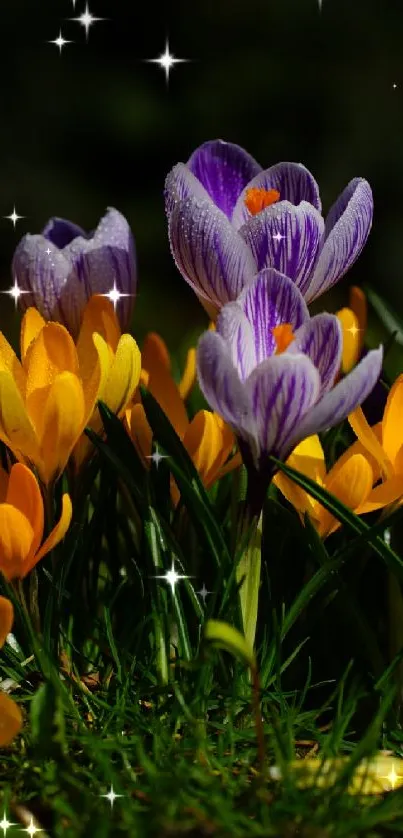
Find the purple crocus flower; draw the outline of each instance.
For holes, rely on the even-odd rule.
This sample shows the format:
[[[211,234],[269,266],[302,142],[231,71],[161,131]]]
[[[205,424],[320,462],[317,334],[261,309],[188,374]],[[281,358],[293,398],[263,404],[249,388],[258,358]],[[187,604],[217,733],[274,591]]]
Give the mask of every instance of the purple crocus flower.
[[[371,188],[365,179],[355,178],[349,183],[330,210],[325,222],[322,216],[318,185],[310,172],[301,164],[282,162],[265,170],[243,149],[237,145],[217,140],[206,142],[195,150],[186,164],[178,163],[171,171],[166,179],[165,196],[171,249],[179,271],[196,292],[201,301],[217,311],[226,303],[235,300],[248,281],[263,268],[272,267],[291,278],[309,303],[337,282],[353,264],[366,242],[372,223],[373,205]]]
[[[245,464],[265,489],[273,471],[269,455],[285,460],[296,445],[305,438],[337,424],[362,403],[377,382],[382,364],[382,347],[369,353],[351,372],[334,386],[334,382],[339,370],[342,350],[342,333],[338,318],[329,314],[320,314],[310,318],[306,304],[299,290],[291,280],[273,269],[263,269],[245,288],[236,301],[223,307],[218,318],[216,331],[204,333],[198,344],[197,361],[199,384],[208,403],[233,429],[237,435]]]
[[[93,233],[89,234],[71,222],[60,218],[52,218],[46,225],[41,234],[24,236],[17,247],[12,261],[12,270],[21,290],[29,292],[21,294],[20,301],[22,311],[34,305],[46,320],[55,320],[65,325],[74,337],[78,335],[83,309],[88,299],[94,294],[101,293],[106,294],[114,288],[124,295],[117,303],[116,311],[123,332],[129,327],[133,309],[136,286],[136,262],[134,240],[128,223],[124,216],[115,209],[109,208]]]

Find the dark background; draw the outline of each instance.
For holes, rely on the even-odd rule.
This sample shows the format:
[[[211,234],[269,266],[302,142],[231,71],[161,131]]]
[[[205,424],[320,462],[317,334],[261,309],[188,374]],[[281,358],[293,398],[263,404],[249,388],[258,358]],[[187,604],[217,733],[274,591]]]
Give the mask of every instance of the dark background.
[[[130,0],[91,0],[91,14],[109,19],[93,24],[86,44],[84,28],[65,19],[84,12],[85,0],[77,0],[75,12],[71,0],[16,0],[1,3],[1,45],[0,216],[8,215],[14,206],[24,217],[14,229],[10,221],[0,219],[0,275],[3,288],[11,286],[10,263],[15,246],[24,232],[38,233],[51,215],[66,217],[92,230],[109,204],[116,207],[128,217],[136,240],[139,269],[139,291],[133,327],[139,341],[150,328],[160,331],[172,350],[182,350],[206,323],[202,308],[176,270],[169,252],[162,194],[165,176],[174,163],[186,160],[201,142],[218,137],[244,145],[264,168],[282,160],[302,161],[318,179],[325,212],[351,178],[364,175],[372,185],[375,199],[374,228],[361,258],[330,298],[321,298],[319,307],[334,308],[347,300],[348,283],[370,282],[398,314],[403,312],[403,0],[324,0],[321,14],[316,0],[218,0],[163,2],[160,11],[157,4]],[[163,69],[141,60],[158,56],[164,51],[167,35],[173,55],[193,61],[173,68],[167,88]],[[13,301],[5,296],[0,299],[0,326],[13,341],[18,333]],[[46,42],[58,37],[60,26],[64,37],[75,41],[62,49]],[[373,343],[386,334],[373,319],[368,339]],[[394,354],[394,366],[403,370],[402,349]]]

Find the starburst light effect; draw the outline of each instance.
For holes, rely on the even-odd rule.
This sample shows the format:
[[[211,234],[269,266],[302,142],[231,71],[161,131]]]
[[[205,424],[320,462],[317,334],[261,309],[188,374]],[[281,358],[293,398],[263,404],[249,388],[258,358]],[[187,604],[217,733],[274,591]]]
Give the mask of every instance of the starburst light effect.
[[[146,59],[146,63],[153,63],[159,65],[164,71],[167,84],[169,83],[169,76],[172,69],[176,64],[185,63],[189,63],[189,59],[175,58],[170,52],[168,38],[165,47],[165,52],[157,58],[151,59]]]

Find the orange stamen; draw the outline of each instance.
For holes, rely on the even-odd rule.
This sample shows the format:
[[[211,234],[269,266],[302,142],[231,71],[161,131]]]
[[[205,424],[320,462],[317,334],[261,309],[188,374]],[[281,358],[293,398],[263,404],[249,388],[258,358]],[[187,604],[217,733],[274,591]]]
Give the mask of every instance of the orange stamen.
[[[291,323],[286,323],[281,325],[277,326],[272,329],[272,333],[276,343],[277,348],[275,354],[277,355],[282,353],[285,351],[295,338],[292,327]]]
[[[280,193],[278,190],[274,189],[267,190],[263,188],[249,188],[246,192],[246,197],[244,201],[245,205],[251,214],[252,216],[257,214],[267,207],[278,201],[280,197]]]

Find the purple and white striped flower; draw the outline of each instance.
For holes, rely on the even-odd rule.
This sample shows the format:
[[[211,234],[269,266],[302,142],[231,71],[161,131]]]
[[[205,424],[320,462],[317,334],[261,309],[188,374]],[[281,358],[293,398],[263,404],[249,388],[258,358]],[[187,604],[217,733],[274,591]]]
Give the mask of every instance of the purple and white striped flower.
[[[134,240],[128,223],[124,216],[115,209],[109,208],[93,233],[89,234],[71,222],[60,218],[52,218],[46,225],[41,234],[24,236],[17,247],[12,261],[12,272],[22,290],[26,292],[19,297],[22,311],[34,305],[46,320],[55,320],[65,325],[75,338],[78,334],[83,310],[89,298],[95,294],[107,294],[115,288],[122,296],[116,304],[116,310],[122,330],[127,331],[132,317],[137,278],[136,261]]]
[[[349,183],[330,210],[325,222],[322,216],[318,184],[310,172],[301,164],[282,162],[265,170],[243,149],[237,145],[217,140],[207,142],[196,149],[186,164],[180,163],[173,167],[166,180],[165,196],[170,246],[178,269],[203,302],[218,310],[225,304],[236,299],[242,289],[257,272],[266,267],[272,267],[291,278],[309,303],[337,282],[353,264],[365,244],[372,224],[373,204],[371,188],[366,180],[357,177]]]
[[[362,403],[376,383],[382,367],[382,347],[369,353],[345,378],[334,384],[339,369],[342,349],[342,332],[337,316],[322,313],[311,318],[302,295],[293,281],[271,268],[261,271],[245,288],[236,301],[223,307],[217,321],[216,331],[204,333],[199,342],[197,352],[198,379],[202,391],[211,408],[223,417],[237,434],[246,465],[259,473],[270,473],[268,454],[285,460],[297,444],[305,438],[337,424]]]

